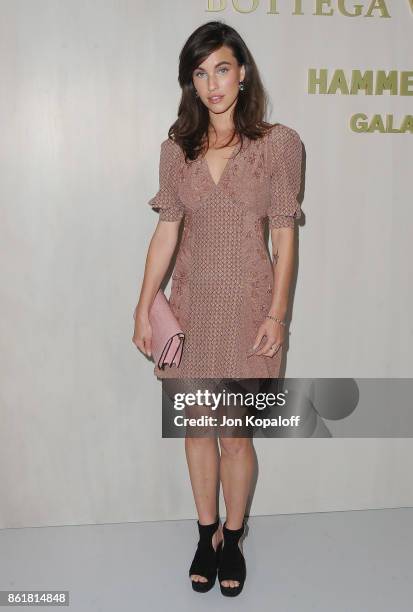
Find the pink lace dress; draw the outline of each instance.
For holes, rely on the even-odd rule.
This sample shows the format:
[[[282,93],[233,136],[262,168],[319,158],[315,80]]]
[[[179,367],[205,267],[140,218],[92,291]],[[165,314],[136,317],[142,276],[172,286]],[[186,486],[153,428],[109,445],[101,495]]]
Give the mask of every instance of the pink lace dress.
[[[159,192],[148,202],[164,221],[185,220],[171,284],[170,306],[186,335],[181,365],[161,370],[155,366],[154,373],[159,378],[269,378],[278,377],[283,346],[274,357],[247,355],[252,349],[258,328],[269,310],[273,284],[273,267],[264,237],[264,224],[268,222],[270,228],[294,227],[294,220],[302,215],[297,196],[300,190],[302,150],[301,139],[296,131],[282,124],[277,124],[263,137],[255,141],[245,137],[242,149],[238,146],[227,163],[217,185],[212,178],[205,157],[185,164],[183,150],[173,141],[167,138],[161,145],[159,175]]]

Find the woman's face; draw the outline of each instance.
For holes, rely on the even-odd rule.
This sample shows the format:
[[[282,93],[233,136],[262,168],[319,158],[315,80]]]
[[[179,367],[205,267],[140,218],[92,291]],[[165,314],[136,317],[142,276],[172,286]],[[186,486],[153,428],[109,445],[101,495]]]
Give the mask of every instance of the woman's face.
[[[244,66],[239,66],[230,48],[226,46],[222,46],[221,48],[211,53],[193,72],[193,83],[198,94],[201,100],[211,113],[222,113],[229,109],[239,95],[239,82],[243,80],[245,76],[245,70]]]

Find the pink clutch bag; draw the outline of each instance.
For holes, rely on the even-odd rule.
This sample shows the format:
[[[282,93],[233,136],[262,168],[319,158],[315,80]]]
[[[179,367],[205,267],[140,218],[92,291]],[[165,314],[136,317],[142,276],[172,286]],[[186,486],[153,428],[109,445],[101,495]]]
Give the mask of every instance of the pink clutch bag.
[[[161,288],[159,289],[149,312],[149,319],[152,329],[152,354],[154,361],[158,368],[164,369],[168,364],[170,368],[174,363],[178,368],[181,361],[185,335],[180,326],[170,307],[169,302]]]

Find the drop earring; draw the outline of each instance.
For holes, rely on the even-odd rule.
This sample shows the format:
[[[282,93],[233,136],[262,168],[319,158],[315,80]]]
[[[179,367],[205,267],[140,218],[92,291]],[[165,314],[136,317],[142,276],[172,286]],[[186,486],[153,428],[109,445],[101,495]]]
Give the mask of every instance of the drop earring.
[[[245,82],[241,81],[239,83],[239,89],[240,91],[244,91],[245,87],[244,83]]]

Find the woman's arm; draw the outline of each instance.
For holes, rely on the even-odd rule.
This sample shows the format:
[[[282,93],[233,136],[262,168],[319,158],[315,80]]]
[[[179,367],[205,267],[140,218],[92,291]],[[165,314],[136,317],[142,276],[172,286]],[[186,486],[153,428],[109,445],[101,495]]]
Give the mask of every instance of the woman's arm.
[[[184,207],[179,197],[178,190],[183,153],[179,146],[168,138],[161,143],[159,167],[159,189],[157,193],[148,203],[159,215],[158,223],[151,239],[147,253],[143,280],[139,299],[135,311],[135,327],[132,341],[142,352],[151,358],[152,350],[151,346],[152,330],[149,321],[149,312],[153,302],[167,270],[176,247],[180,223],[184,215]]]
[[[284,227],[271,230],[271,235],[273,262],[273,271],[274,275],[273,292],[271,305],[268,314],[283,320],[287,313],[290,289],[293,274],[294,262],[294,229],[289,227]]]
[[[294,228],[289,227],[271,228],[271,236],[273,260],[273,272],[274,276],[272,300],[268,314],[284,321],[287,312],[289,296],[294,264]],[[265,318],[259,328],[253,350],[260,345],[265,335],[266,339],[262,347],[253,354],[257,355],[273,356],[278,349],[283,343],[285,339],[285,327],[278,322],[271,319]],[[271,350],[271,347],[276,347],[275,351]]]
[[[144,273],[139,299],[135,311],[135,326],[132,341],[141,351],[149,357],[151,357],[152,351],[151,344],[152,332],[149,320],[149,312],[157,292],[168,269],[177,244],[179,228],[181,220],[175,221],[167,221],[159,220],[150,242],[146,258]]]

